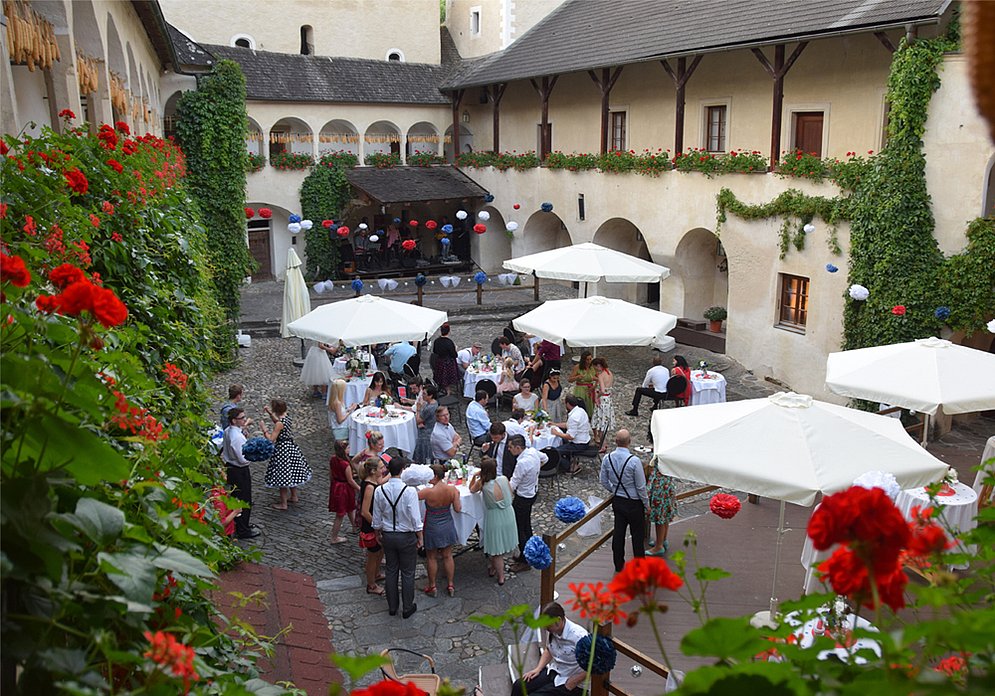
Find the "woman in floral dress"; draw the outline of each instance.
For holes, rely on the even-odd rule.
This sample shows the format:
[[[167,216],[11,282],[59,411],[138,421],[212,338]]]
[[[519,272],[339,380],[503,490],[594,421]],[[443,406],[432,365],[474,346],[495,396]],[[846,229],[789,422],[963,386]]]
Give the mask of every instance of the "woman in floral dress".
[[[673,479],[669,476],[661,473],[655,465],[651,464],[653,470],[649,479],[649,512],[650,522],[655,526],[655,545],[645,553],[649,555],[660,556],[666,555],[668,548],[667,536],[670,523],[676,515],[676,499],[674,490]]]
[[[611,391],[614,383],[614,375],[609,368],[606,359],[598,357],[591,362],[595,370],[596,379],[595,383],[596,387],[594,412],[591,421],[592,435],[601,439],[600,453],[604,453],[607,449],[607,433],[615,433],[615,418]]]

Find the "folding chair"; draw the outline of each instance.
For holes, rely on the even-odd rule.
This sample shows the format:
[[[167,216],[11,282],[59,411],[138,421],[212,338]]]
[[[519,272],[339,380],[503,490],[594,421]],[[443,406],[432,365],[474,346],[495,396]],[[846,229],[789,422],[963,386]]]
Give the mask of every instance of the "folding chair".
[[[429,696],[435,696],[441,685],[441,679],[435,672],[435,663],[432,657],[402,648],[388,648],[381,651],[381,656],[386,658],[390,661],[380,667],[381,671],[385,679],[405,684],[411,682],[419,689],[425,692]],[[412,673],[398,674],[395,664],[394,655],[399,653],[421,658],[421,664],[427,663],[430,670],[430,673]]]
[[[547,463],[541,466],[539,473],[539,477],[540,487],[545,480],[551,489],[555,484],[558,497],[562,497],[562,484],[559,475],[559,453],[555,448],[549,447],[542,450],[543,453],[547,455],[548,459]]]

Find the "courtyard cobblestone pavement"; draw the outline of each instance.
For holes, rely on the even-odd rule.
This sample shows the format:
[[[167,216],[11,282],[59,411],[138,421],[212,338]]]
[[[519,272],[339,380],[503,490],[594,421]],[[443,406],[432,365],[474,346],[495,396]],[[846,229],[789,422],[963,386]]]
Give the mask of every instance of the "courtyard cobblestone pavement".
[[[217,377],[212,386],[218,405],[224,401],[228,383],[241,383],[246,386],[242,404],[257,423],[264,417],[263,407],[273,397],[287,400],[297,441],[315,473],[312,481],[301,489],[301,501],[282,512],[269,506],[277,500],[276,492],[263,486],[265,462],[253,464],[254,496],[253,520],[264,532],[254,543],[262,553],[261,562],[313,576],[331,632],[334,649],[343,653],[372,653],[394,645],[433,655],[439,674],[470,690],[476,682],[478,667],[502,661],[502,643],[493,632],[465,619],[471,614],[500,613],[513,604],[538,604],[540,574],[534,570],[516,575],[509,573],[506,585],[500,587],[486,573],[486,561],[481,551],[471,548],[456,559],[456,597],[430,598],[419,590],[425,583],[424,565],[416,569],[417,612],[408,621],[386,614],[386,602],[381,596],[367,595],[362,575],[363,553],[347,521],[342,529],[349,542],[337,545],[330,544],[332,516],[327,510],[329,475],[328,464],[332,443],[323,401],[312,397],[310,388],[299,383],[299,370],[292,361],[301,355],[299,339],[253,338],[251,347],[241,349],[238,367]],[[650,405],[644,401],[640,418],[632,418],[622,413],[629,408],[633,389],[640,384],[654,353],[648,348],[599,348],[598,356],[605,357],[616,376],[614,391],[617,426],[632,430],[634,446],[649,446],[646,432]],[[726,356],[680,345],[669,355],[681,354],[692,364],[704,360],[727,378],[727,400],[764,397],[782,389],[757,377]],[[459,348],[477,340],[489,344],[517,312],[496,306],[490,314],[461,315],[455,305],[472,306],[473,291],[463,303],[455,303],[450,318],[452,337]],[[246,293],[243,316],[271,314],[282,289],[282,283],[259,284]],[[592,496],[605,497],[597,479],[598,471],[590,463],[576,477],[562,477],[564,495],[576,495],[586,501]],[[557,533],[564,525],[556,520],[551,511],[558,496],[542,492],[532,514],[535,533]],[[683,501],[678,512],[680,518],[688,518],[707,512],[708,495]],[[982,433],[969,432],[965,437],[954,431],[952,444],[967,454],[976,446]],[[569,289],[562,286],[543,287],[543,299],[568,296]],[[558,550],[559,558],[570,558],[584,540]],[[678,482],[678,492],[699,486],[690,482]],[[603,521],[606,530],[611,525],[610,510]],[[423,374],[427,371],[427,356],[423,358]]]

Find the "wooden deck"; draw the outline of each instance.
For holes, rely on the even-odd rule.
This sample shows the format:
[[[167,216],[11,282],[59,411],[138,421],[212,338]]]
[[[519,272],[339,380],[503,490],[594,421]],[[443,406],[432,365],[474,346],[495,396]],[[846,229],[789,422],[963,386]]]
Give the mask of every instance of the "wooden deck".
[[[691,530],[697,535],[697,565],[723,568],[733,573],[732,577],[711,584],[706,595],[710,616],[742,616],[768,609],[772,582],[779,502],[763,499],[759,505],[744,503],[740,513],[729,521],[709,514],[675,522],[669,529],[670,553],[680,549],[685,535]],[[807,522],[812,509],[787,504],[777,597],[782,600],[800,597],[805,572],[799,562]],[[701,624],[689,604],[673,593],[664,593],[672,596],[667,613],[657,617],[665,647],[674,669],[686,671],[708,662],[704,659],[683,656],[679,646],[682,635]],[[609,581],[614,574],[610,541],[572,570],[556,587],[561,603],[570,596],[569,583]],[[634,696],[656,696],[663,693],[663,680],[644,668],[639,678],[631,674],[632,661],[620,654],[610,679],[613,685]],[[615,626],[613,632],[615,636],[649,656],[662,662],[649,622],[641,617],[636,627]],[[631,547],[627,542],[627,558],[631,557]],[[572,619],[583,624],[575,614]]]

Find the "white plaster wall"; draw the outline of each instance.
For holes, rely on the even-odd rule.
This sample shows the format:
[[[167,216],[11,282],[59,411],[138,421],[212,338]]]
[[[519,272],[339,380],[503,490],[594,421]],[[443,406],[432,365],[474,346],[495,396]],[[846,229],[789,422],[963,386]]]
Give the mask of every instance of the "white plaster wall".
[[[528,32],[532,27],[566,0],[446,0],[446,25],[461,55],[466,58],[477,57],[503,49]],[[481,34],[473,37],[470,32],[470,10],[478,7],[481,13]]]
[[[17,102],[17,112],[15,116],[15,121],[11,128],[12,133],[18,132],[23,128],[25,134],[39,137],[43,126],[52,126],[46,93],[45,79],[42,70],[37,68],[34,72],[30,72],[26,66],[12,65],[11,69],[13,86]],[[35,127],[29,126],[33,122]]]

